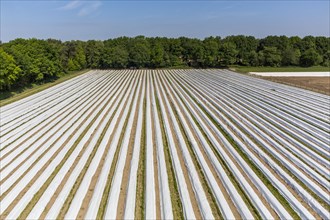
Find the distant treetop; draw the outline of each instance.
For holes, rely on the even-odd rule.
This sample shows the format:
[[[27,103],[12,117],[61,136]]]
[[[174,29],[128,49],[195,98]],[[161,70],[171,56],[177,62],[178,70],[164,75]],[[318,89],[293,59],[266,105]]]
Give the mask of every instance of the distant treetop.
[[[0,43],[0,90],[8,90],[13,86],[20,87],[35,83],[40,83],[54,79],[70,71],[79,70],[87,68],[97,68],[101,69],[114,68],[118,69],[127,68],[163,68],[181,66],[187,66],[197,68],[206,68],[225,67],[231,65],[254,66],[301,66],[305,67],[319,65],[330,66],[330,38],[309,36],[303,37],[269,36],[262,39],[258,39],[252,36],[239,35],[224,37],[208,37],[202,40],[193,38],[182,37],[178,38],[152,37],[137,36],[132,38],[128,37],[122,37],[100,41],[95,40],[83,41],[68,41],[64,42],[52,39],[43,40],[35,39],[16,39],[7,43]]]

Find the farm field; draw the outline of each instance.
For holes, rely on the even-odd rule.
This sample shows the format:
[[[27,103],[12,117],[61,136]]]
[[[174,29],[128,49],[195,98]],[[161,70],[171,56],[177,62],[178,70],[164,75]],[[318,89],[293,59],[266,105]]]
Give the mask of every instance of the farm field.
[[[250,72],[250,74],[267,77],[330,77],[330,72]]]
[[[330,215],[330,152],[330,96],[325,95],[225,70],[202,70],[188,69],[184,70],[93,70],[21,100],[1,107],[0,144],[0,219],[64,219],[105,219],[124,218],[171,219],[176,218],[197,219],[329,219]]]
[[[325,94],[330,95],[330,77],[262,77],[265,79],[280,83],[307,89],[321,93]]]
[[[250,72],[250,74],[255,75],[257,75],[262,78],[265,79],[280,83],[305,89],[321,93],[328,95],[330,95],[330,72]]]
[[[279,67],[261,66],[255,66],[257,67],[249,66],[241,66],[235,65],[237,66],[231,66],[230,69],[235,70],[242,73],[257,72],[290,72],[292,73],[297,72],[295,73],[304,72],[316,72],[314,73],[321,72],[329,72],[329,67],[327,66],[318,66],[304,67],[294,66],[282,67],[284,66]]]
[[[67,80],[73,78],[89,71],[88,69],[86,70],[78,71],[74,71],[70,72],[66,75],[59,78],[53,81],[48,82],[44,84],[37,85],[33,85],[29,88],[19,88],[13,91],[9,91],[1,92],[0,97],[0,107],[11,103],[32,95],[39,92],[43,91],[43,90],[66,81]]]

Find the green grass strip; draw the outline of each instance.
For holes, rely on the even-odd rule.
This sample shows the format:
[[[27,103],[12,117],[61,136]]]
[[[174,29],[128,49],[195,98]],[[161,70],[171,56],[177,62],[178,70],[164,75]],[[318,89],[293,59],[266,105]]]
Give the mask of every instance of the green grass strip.
[[[214,118],[209,114],[208,110],[204,107],[193,97],[189,91],[186,91],[189,95],[196,103],[199,107],[204,113],[218,129],[224,136],[227,140],[234,148],[250,167],[256,174],[259,178],[283,206],[294,219],[300,219],[299,215],[292,208],[289,203],[273,184],[270,181],[260,169],[251,161],[249,157],[238,145],[234,140],[228,133],[225,128],[222,128]],[[194,87],[193,85],[190,86]]]
[[[124,123],[116,149],[112,164],[111,165],[110,171],[108,175],[105,189],[104,189],[99,209],[98,208],[97,219],[104,219],[105,211],[107,206],[108,198],[111,189],[112,183],[112,181],[116,167],[121,147],[125,133],[128,122],[134,101],[132,100],[130,104],[128,112]],[[134,91],[133,98],[135,95],[137,90],[138,84],[136,84]]]
[[[184,219],[183,208],[181,199],[179,195],[178,185],[177,182],[174,169],[172,165],[173,164],[169,148],[163,120],[160,104],[156,92],[155,93],[156,105],[161,127],[162,136],[164,148],[164,153],[166,164],[166,168],[168,176],[169,187],[171,199],[173,214],[173,218],[176,219]]]
[[[61,160],[60,164],[57,165],[55,169],[52,173],[47,179],[45,183],[44,183],[33,197],[19,217],[18,219],[22,219],[24,216],[29,214],[29,213],[35,205],[39,200],[52,181],[61,169],[72,153],[85,135],[89,129],[99,116],[106,106],[105,104],[100,111],[98,113],[83,131],[73,145],[68,151],[65,155],[63,159]]]
[[[84,136],[95,121],[97,118],[99,116],[106,106],[105,104],[102,108],[84,130],[83,132],[74,143],[73,145],[66,154],[62,161],[60,163],[55,169],[51,175],[44,184],[34,196],[20,215],[19,218],[20,219],[26,218],[29,214],[44,192],[48,187],[63,165],[79,143],[80,141]],[[108,102],[114,97],[114,93],[110,98]],[[83,114],[81,114],[81,115],[77,120],[81,118]],[[68,128],[64,133],[68,130],[71,128]],[[40,159],[42,155],[38,158],[38,160]],[[86,109],[84,113],[88,111]],[[59,137],[56,141],[60,138],[62,137]],[[93,108],[96,109],[97,107]],[[55,156],[52,157],[55,158]]]
[[[265,185],[276,198],[283,206],[293,218],[294,219],[300,219],[299,215],[296,213],[290,205],[288,201],[282,196],[278,190],[270,181],[260,169],[251,161],[249,157],[240,147],[235,141],[222,126],[220,126],[207,111],[204,107],[197,102],[196,102],[198,105],[206,115],[218,129],[227,140],[234,148],[250,167],[256,174],[259,178]]]
[[[218,206],[216,200],[210,187],[207,181],[202,168],[198,161],[197,157],[193,149],[192,143],[189,140],[186,132],[183,127],[183,126],[176,109],[171,101],[170,103],[174,112],[174,114],[179,125],[181,131],[189,152],[192,158],[192,160],[195,166],[202,184],[203,188],[206,193],[211,209],[215,219],[224,219]]]
[[[217,158],[222,167],[225,171],[235,188],[241,196],[243,200],[256,219],[262,219],[260,214],[244,190],[239,183],[222,157],[219,153],[215,146],[213,145],[208,136],[203,129],[197,120],[193,115],[191,111],[188,109],[187,104],[183,104],[187,107],[188,111],[193,119],[195,123],[201,132]],[[182,87],[185,92],[189,93],[186,88]],[[181,96],[180,98],[183,103],[185,103],[185,99],[184,101]],[[175,79],[181,86],[183,85]],[[194,100],[192,97],[191,98]],[[197,104],[196,100],[195,101]]]
[[[143,119],[141,136],[140,147],[140,152],[137,178],[136,195],[135,217],[137,219],[144,219],[145,217],[145,210],[144,206],[145,204],[145,200],[146,172],[146,120],[146,99],[144,96],[143,103]]]
[[[89,156],[88,159],[79,175],[70,191],[70,192],[63,205],[58,216],[57,215],[57,219],[64,219],[65,215],[69,209],[69,208],[84,177],[94,157],[107,130],[110,125],[112,120],[118,109],[118,107],[117,107],[111,116],[97,141],[97,142]],[[107,113],[111,110],[110,107]],[[106,117],[106,116],[107,115],[103,116]]]

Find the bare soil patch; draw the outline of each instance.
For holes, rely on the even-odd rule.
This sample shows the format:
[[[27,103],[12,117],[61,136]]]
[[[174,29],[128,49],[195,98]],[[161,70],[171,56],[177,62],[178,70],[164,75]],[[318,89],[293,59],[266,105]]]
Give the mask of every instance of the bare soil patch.
[[[330,95],[330,77],[261,77],[264,79],[293,86],[306,89],[325,94]]]

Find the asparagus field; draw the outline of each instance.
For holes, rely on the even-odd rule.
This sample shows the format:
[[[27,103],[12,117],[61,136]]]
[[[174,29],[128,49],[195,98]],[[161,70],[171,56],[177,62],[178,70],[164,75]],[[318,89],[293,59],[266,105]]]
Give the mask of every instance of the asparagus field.
[[[313,219],[330,219],[330,96],[288,86],[225,70],[94,70],[21,100],[0,108],[1,114],[0,155],[0,219],[142,219]]]

